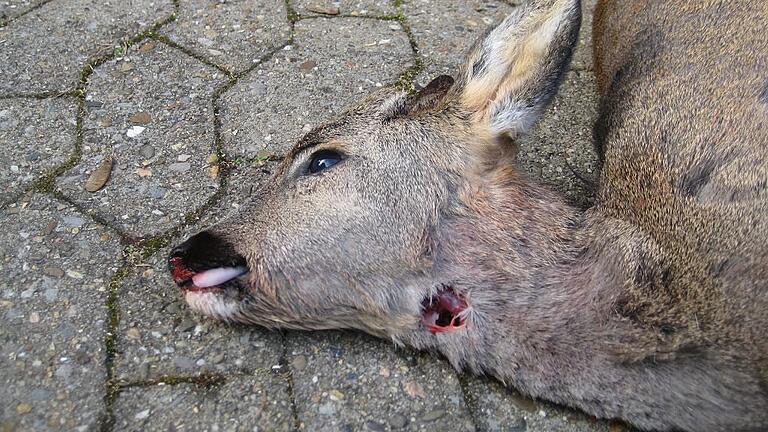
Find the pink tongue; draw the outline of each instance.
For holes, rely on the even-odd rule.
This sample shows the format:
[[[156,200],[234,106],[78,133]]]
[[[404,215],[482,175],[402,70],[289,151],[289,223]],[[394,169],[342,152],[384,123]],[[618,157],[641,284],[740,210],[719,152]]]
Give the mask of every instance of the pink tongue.
[[[221,284],[244,274],[248,272],[247,267],[241,266],[237,267],[224,267],[211,269],[200,273],[195,274],[192,278],[194,285],[200,288],[205,288],[215,286]]]

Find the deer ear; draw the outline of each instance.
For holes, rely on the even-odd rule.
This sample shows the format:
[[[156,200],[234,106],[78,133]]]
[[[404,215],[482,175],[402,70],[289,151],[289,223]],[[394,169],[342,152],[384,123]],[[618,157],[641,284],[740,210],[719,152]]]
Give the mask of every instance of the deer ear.
[[[428,85],[422,88],[408,103],[410,113],[436,108],[440,106],[440,102],[444,100],[446,95],[454,84],[454,80],[451,76],[445,75],[440,75],[432,80]]]
[[[461,107],[470,113],[475,126],[496,137],[505,135],[512,138],[528,131],[541,114],[557,90],[576,43],[581,21],[580,0],[531,0],[525,6],[521,7],[481,38],[470,51],[458,76],[458,80],[452,92]]]
[[[425,111],[436,110],[443,106],[442,102],[454,83],[454,79],[446,75],[441,75],[431,81],[428,85],[412,95],[408,95],[403,92],[397,93],[393,96],[382,102],[379,111],[385,120],[390,120],[399,117],[414,114]]]

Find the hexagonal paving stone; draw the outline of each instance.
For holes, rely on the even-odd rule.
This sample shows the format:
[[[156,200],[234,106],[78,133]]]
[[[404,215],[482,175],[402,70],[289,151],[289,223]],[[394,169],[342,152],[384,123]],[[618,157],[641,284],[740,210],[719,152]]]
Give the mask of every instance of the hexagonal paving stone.
[[[406,35],[393,22],[359,18],[318,18],[300,21],[296,25],[295,45],[279,52],[270,60],[253,71],[224,94],[221,99],[222,131],[226,152],[235,156],[254,157],[259,151],[266,150],[283,155],[305,131],[336,113],[345,105],[360,98],[377,87],[395,81],[399,74],[406,70],[412,60],[412,54]]]
[[[244,377],[229,377],[224,384],[212,385],[180,384],[176,385],[154,385],[147,387],[134,387],[123,390],[114,405],[115,419],[115,429],[122,431],[219,431],[292,431],[294,426],[287,381],[280,376],[270,373]]]
[[[294,3],[295,10],[302,16],[318,16],[341,15],[364,16],[378,16],[391,15],[397,13],[397,8],[394,0],[296,0]]]
[[[567,73],[558,93],[549,107],[528,136],[520,140],[520,149],[517,159],[523,169],[565,195],[572,204],[585,207],[591,203],[592,190],[589,181],[596,180],[596,172],[598,163],[592,140],[592,127],[597,116],[598,104],[594,76],[591,71],[572,71]]]
[[[356,431],[415,430],[447,430],[468,431],[474,429],[456,374],[447,363],[425,355],[406,350],[398,350],[390,343],[357,333],[333,332],[316,333],[289,333],[288,338],[288,360],[292,371],[295,400],[299,420],[305,430],[352,430]]]
[[[513,390],[504,388],[497,382],[486,378],[466,377],[466,389],[473,401],[473,407],[477,410],[473,416],[477,422],[478,429],[490,432],[547,432],[551,431],[568,432],[604,432],[617,430],[609,428],[609,423],[599,421],[582,413],[527,398]]]
[[[29,99],[8,99],[0,100],[0,152],[3,156],[0,160],[0,202],[4,202],[20,192],[38,177],[66,161],[75,148],[76,130],[77,101],[72,98],[67,98],[41,100]]]
[[[27,12],[33,8],[45,2],[47,0],[0,0],[0,22],[17,17]]]
[[[0,224],[3,228],[0,238],[0,397],[2,410],[0,428],[4,430],[96,430],[104,413],[105,371],[105,321],[108,314],[106,300],[109,281],[120,263],[121,248],[105,229],[78,213],[70,206],[41,195],[25,196],[19,205],[13,205],[0,212]]]
[[[58,186],[70,197],[131,234],[141,236],[157,234],[181,222],[184,215],[204,203],[218,189],[218,180],[209,175],[206,159],[214,150],[212,95],[224,78],[221,72],[205,65],[181,52],[158,42],[146,41],[135,46],[125,58],[113,60],[98,68],[90,78],[87,89],[82,162],[58,179]],[[85,192],[83,186],[89,174],[105,156],[112,154],[115,162],[110,179],[104,188],[94,193]]]
[[[0,29],[0,60],[0,93],[27,93],[62,92],[73,90],[79,82],[83,68],[89,61],[112,52],[118,43],[149,28],[155,23],[168,18],[173,11],[172,0],[104,0],[95,2],[88,0],[63,0],[51,2],[17,19]]]
[[[242,71],[252,66],[266,54],[287,42],[290,31],[284,0],[250,0],[231,2],[213,2],[209,0],[194,0],[181,3],[179,18],[161,31],[166,34],[175,42],[203,56],[213,63],[232,71]]]
[[[167,269],[167,257],[170,249],[164,249],[140,266],[120,284],[118,300],[121,313],[117,334],[116,377],[123,382],[132,382],[168,376],[192,376],[204,373],[222,373],[268,371],[280,362],[283,346],[279,334],[251,326],[230,326],[192,313],[185,303],[171,279]],[[174,240],[172,244],[177,244],[182,240]]]
[[[424,85],[437,75],[446,74],[454,76],[467,51],[486,29],[509,14],[513,9],[507,4],[498,1],[480,0],[472,0],[448,3],[434,0],[412,0],[404,3],[403,9],[425,63],[425,68],[416,81]]]

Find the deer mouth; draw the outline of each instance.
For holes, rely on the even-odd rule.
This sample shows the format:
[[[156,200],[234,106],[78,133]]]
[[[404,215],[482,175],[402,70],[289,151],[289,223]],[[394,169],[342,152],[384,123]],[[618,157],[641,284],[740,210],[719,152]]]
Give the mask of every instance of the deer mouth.
[[[466,298],[449,287],[441,286],[435,294],[427,296],[422,302],[422,311],[421,320],[422,324],[427,330],[433,334],[450,332],[465,328],[466,326],[466,313],[469,309],[469,305]]]
[[[237,284],[235,283],[242,277],[250,271],[246,265],[239,265],[218,267],[197,271],[190,269],[183,264],[182,259],[178,257],[174,257],[169,260],[169,264],[174,281],[184,294],[193,293],[205,293],[219,291]]]

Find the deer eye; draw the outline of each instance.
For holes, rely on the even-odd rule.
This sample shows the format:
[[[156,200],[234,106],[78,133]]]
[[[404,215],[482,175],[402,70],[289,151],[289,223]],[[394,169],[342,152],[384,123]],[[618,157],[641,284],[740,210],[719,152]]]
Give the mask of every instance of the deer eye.
[[[330,168],[343,160],[343,157],[340,153],[333,150],[324,149],[316,152],[312,156],[308,168],[308,173],[315,174]]]

